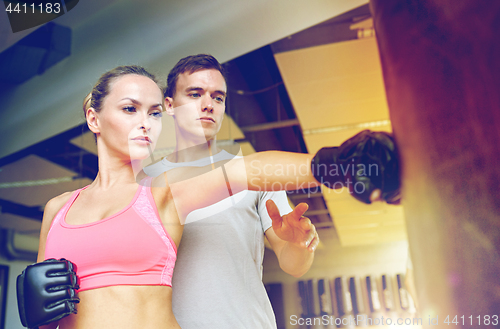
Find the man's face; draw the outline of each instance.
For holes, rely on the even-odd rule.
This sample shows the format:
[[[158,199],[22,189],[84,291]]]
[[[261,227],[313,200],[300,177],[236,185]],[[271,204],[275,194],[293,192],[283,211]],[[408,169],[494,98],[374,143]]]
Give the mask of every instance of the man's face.
[[[203,139],[203,141],[213,140],[220,129],[225,111],[225,103],[227,90],[224,78],[220,72],[214,69],[202,70],[193,73],[185,72],[179,75],[176,85],[175,93],[173,98],[166,97],[167,113],[174,116],[178,133],[184,138],[196,141]]]

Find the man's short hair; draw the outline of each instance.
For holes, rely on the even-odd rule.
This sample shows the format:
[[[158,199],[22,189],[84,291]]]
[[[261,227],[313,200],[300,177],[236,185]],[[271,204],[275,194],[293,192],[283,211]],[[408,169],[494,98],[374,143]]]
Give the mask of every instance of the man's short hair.
[[[205,54],[199,54],[182,58],[170,71],[167,80],[167,86],[164,93],[164,97],[173,97],[176,91],[176,84],[178,80],[179,75],[185,72],[193,73],[201,70],[212,69],[218,70],[226,80],[224,67],[218,62],[216,58],[211,55]]]

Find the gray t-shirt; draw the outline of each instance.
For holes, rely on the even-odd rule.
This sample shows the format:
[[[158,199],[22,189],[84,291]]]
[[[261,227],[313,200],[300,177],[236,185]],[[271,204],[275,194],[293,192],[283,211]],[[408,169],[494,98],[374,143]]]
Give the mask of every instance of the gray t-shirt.
[[[264,232],[272,226],[265,204],[267,199],[273,199],[283,215],[291,211],[285,192],[267,192],[243,191],[206,208],[197,210],[188,216],[178,254],[172,282],[173,292],[173,310],[178,322],[183,329],[204,328],[232,329],[237,328],[276,328],[275,317],[262,280],[262,264],[264,253]],[[212,157],[187,163],[172,163],[165,159],[145,169],[146,174],[156,176],[163,172],[179,166],[206,166],[210,163],[233,158],[229,153],[222,151]]]

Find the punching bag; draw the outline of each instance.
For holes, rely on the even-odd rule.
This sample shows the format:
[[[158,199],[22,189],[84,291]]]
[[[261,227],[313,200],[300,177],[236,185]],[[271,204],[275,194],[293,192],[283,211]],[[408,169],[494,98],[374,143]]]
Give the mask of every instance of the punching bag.
[[[390,115],[396,140],[400,151],[402,170],[402,198],[406,217],[410,250],[413,263],[420,315],[425,329],[447,327],[446,318],[454,328],[497,328],[500,324],[500,144],[500,1],[466,0],[371,0],[371,7],[380,55]]]

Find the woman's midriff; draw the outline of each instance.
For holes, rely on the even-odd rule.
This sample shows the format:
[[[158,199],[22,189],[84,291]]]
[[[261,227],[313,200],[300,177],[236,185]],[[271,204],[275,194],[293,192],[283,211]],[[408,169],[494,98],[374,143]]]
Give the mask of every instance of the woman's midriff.
[[[77,306],[78,313],[59,320],[59,329],[134,329],[138,328],[145,329],[161,329],[180,328],[176,321],[172,311],[172,288],[167,286],[135,286],[126,285],[122,286],[117,286],[107,287],[83,291],[79,293],[80,302]]]

